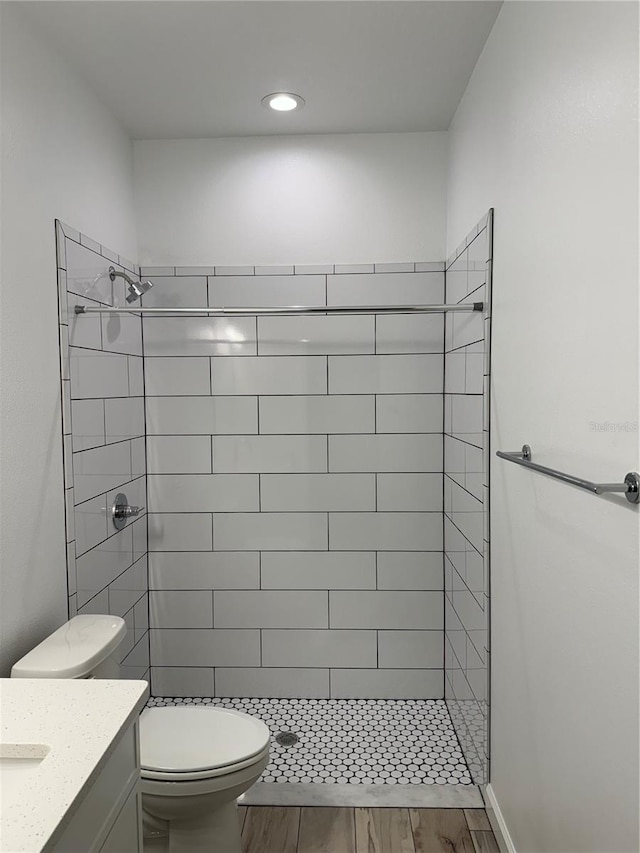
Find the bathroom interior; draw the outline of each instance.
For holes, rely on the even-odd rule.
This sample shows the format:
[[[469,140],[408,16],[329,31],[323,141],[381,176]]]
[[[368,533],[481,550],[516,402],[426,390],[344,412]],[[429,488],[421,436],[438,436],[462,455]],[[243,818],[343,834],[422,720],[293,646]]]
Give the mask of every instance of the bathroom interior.
[[[161,0],[9,2],[0,2],[2,143],[1,438],[0,851],[281,853],[634,853],[639,849],[638,626],[639,588],[638,3],[447,0]]]

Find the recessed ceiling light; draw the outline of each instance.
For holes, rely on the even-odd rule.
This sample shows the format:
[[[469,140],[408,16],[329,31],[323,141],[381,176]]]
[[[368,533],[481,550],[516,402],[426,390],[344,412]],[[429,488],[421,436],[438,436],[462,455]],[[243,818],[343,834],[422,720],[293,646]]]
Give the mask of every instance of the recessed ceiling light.
[[[290,93],[279,92],[267,95],[262,100],[263,106],[279,112],[287,112],[302,108],[305,103],[303,98],[296,94]]]

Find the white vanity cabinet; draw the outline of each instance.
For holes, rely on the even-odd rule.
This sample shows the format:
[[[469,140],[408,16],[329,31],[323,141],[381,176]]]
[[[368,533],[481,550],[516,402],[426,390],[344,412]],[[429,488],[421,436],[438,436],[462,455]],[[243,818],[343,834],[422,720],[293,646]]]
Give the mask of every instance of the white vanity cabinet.
[[[136,785],[136,790],[131,792],[117,817],[100,849],[100,853],[128,853],[128,851],[143,851],[141,795]]]
[[[137,720],[123,734],[82,800],[61,837],[54,843],[53,850],[57,853],[142,853],[142,820],[140,787],[139,744],[138,738],[139,726]]]
[[[139,717],[149,695],[147,682],[91,679],[0,679],[0,770],[10,770],[11,756],[32,757],[27,766],[17,764],[10,784],[0,784],[0,853],[142,853],[142,816],[140,784]]]

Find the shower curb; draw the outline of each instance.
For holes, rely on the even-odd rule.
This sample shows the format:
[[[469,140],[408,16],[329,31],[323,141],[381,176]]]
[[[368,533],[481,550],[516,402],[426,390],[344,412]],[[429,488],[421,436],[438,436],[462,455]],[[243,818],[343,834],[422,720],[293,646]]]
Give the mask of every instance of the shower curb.
[[[478,785],[389,785],[306,783],[276,783],[258,782],[238,801],[241,806],[332,806],[357,807],[450,808],[484,808],[484,802]]]

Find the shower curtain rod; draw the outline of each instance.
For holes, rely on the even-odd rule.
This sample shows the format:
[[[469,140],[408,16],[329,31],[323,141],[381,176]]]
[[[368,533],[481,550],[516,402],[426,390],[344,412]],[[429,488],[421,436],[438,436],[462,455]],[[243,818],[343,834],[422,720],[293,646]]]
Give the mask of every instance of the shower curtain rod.
[[[459,312],[483,312],[484,302],[443,305],[411,305],[389,306],[364,305],[356,306],[294,306],[272,307],[200,307],[196,308],[182,307],[157,307],[153,308],[133,307],[89,306],[75,305],[75,314],[88,314],[92,313],[107,314],[182,315],[194,315],[203,314],[209,316],[268,315],[266,316],[281,315],[376,313],[436,313]]]

